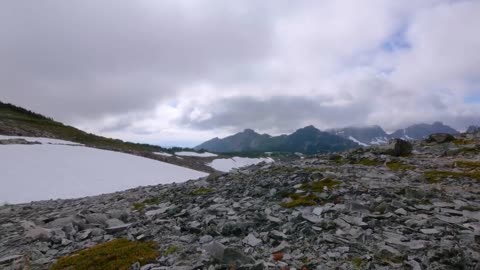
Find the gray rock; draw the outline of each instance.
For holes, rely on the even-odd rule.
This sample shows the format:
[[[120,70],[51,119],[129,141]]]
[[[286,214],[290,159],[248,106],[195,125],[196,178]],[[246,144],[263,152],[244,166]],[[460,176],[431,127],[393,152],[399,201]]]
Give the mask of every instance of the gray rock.
[[[166,213],[169,209],[173,207],[173,206],[170,205],[170,203],[163,203],[156,206],[159,208],[152,210],[150,210],[144,213],[148,217],[153,217],[162,214]]]
[[[260,245],[262,242],[262,240],[257,238],[256,236],[251,233],[243,239],[243,243],[244,243],[253,247]]]
[[[108,218],[106,214],[100,213],[93,213],[85,216],[85,220],[86,219],[88,223],[93,224],[106,224],[106,222]]]
[[[200,236],[199,243],[202,244],[203,244],[211,242],[213,239],[214,238],[210,235],[205,235],[201,237]]]
[[[0,260],[0,265],[14,262],[15,261],[23,259],[23,256],[21,255],[8,255],[10,256],[1,257]]]
[[[306,214],[302,214],[302,218],[312,223],[317,224],[321,223],[325,220],[321,217],[316,215]]]
[[[105,229],[106,232],[110,234],[113,233],[115,233],[123,231],[127,229],[133,224],[130,223],[126,223],[128,224],[117,225],[119,226],[113,226],[106,228]]]
[[[312,214],[314,214],[320,216],[322,214],[323,210],[323,208],[321,207],[315,207],[312,212]]]
[[[48,229],[43,228],[38,226],[32,228],[27,230],[25,234],[25,237],[30,239],[34,241],[38,240],[43,241],[48,241],[52,235],[51,231]]]
[[[224,224],[221,229],[221,234],[225,236],[238,236],[242,234],[245,230],[245,225],[241,223],[235,222],[228,222]]]
[[[383,153],[394,156],[407,156],[411,154],[413,149],[413,147],[411,143],[401,139],[396,138],[391,140],[388,145],[383,148]]]
[[[276,230],[272,230],[270,233],[270,235],[273,237],[271,238],[282,240],[282,239],[286,239],[289,237],[284,233]]]
[[[62,228],[67,227],[72,224],[75,218],[74,216],[70,216],[68,217],[64,217],[56,219],[46,224],[46,227],[49,228]]]
[[[453,135],[446,133],[436,133],[428,136],[428,137],[425,141],[428,143],[444,143],[454,141],[454,139],[455,139]]]
[[[105,221],[106,226],[109,227],[116,227],[124,225],[124,222],[118,219],[114,218],[110,219],[109,219]]]
[[[270,216],[267,216],[267,220],[268,220],[275,223],[280,224],[284,222],[279,218],[272,216],[268,215]]]
[[[440,233],[441,232],[436,229],[432,228],[433,229],[421,229],[420,231],[424,234],[431,235]]]
[[[251,264],[255,262],[254,258],[249,257],[239,250],[234,248],[227,247],[215,241],[209,244],[204,246],[204,250],[213,258],[222,264],[240,266],[246,264]]]
[[[82,241],[90,237],[92,230],[93,229],[88,229],[83,231],[82,231],[77,234],[76,237],[77,240]]]

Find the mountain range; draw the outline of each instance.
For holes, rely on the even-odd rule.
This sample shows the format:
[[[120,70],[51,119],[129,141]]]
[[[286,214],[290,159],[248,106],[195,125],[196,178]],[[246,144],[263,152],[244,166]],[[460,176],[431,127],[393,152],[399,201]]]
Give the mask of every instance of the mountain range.
[[[309,154],[340,151],[356,147],[359,145],[352,141],[328,132],[321,131],[313,126],[307,126],[296,131],[289,135],[271,136],[267,134],[261,134],[257,133],[251,129],[247,129],[241,132],[222,139],[216,138],[203,143],[193,149],[199,150],[202,149],[215,152],[299,152]]]
[[[260,134],[251,129],[246,129],[239,133],[223,138],[214,138],[195,147],[195,150],[204,150],[221,153],[256,152],[298,152],[306,154],[312,154],[341,151],[361,146],[366,146],[386,143],[393,138],[401,138],[409,140],[423,138],[433,133],[441,133],[458,134],[458,131],[440,122],[435,122],[431,124],[416,124],[389,134],[379,126],[357,127],[348,127],[322,131],[311,125],[297,130],[291,134],[287,135],[272,136],[267,134]],[[166,149],[159,146],[126,142],[116,139],[107,138],[84,132],[73,127],[65,125],[50,118],[14,105],[0,102],[0,134],[7,135],[15,135],[56,138],[80,143],[93,147],[135,154],[150,157],[152,152],[161,152],[190,150],[185,148],[178,148]],[[176,164],[179,162],[176,158],[175,161],[168,161]],[[479,127],[473,126],[468,129],[475,129]]]
[[[340,151],[361,146],[368,146],[388,143],[391,138],[400,138],[408,140],[420,139],[424,138],[433,133],[441,133],[458,134],[458,131],[440,122],[435,122],[431,124],[415,124],[403,129],[399,129],[390,134],[384,131],[381,127],[376,125],[365,127],[350,127],[326,130],[322,131],[312,126],[301,128],[289,135],[272,136],[267,134],[260,134],[251,129],[247,129],[236,134],[223,138],[214,138],[195,147],[196,151],[202,149],[215,152],[297,152],[308,154],[331,152]]]

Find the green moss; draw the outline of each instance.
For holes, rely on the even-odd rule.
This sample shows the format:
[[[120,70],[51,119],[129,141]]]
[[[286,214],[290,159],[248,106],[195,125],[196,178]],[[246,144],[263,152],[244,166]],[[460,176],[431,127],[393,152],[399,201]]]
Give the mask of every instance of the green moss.
[[[336,164],[345,164],[349,163],[348,160],[344,159],[342,156],[338,155],[331,158],[331,160]]]
[[[460,138],[456,138],[453,142],[455,145],[459,146],[475,144],[475,141],[471,139]]]
[[[319,173],[327,171],[326,170],[326,168],[310,167],[305,167],[307,168],[302,168],[303,173],[304,172],[311,173],[311,174],[319,172]]]
[[[152,205],[159,204],[161,202],[160,199],[161,198],[155,197],[151,198],[148,198],[143,201],[144,203],[148,205]]]
[[[143,265],[152,261],[159,255],[154,242],[136,242],[125,239],[117,239],[112,241],[98,245],[88,249],[80,251],[70,256],[60,258],[52,267],[51,270],[70,269],[80,270],[101,269],[106,270],[129,269],[136,261]]]
[[[364,158],[365,159],[361,159],[355,163],[358,164],[366,166],[375,166],[382,165],[383,163],[379,161],[375,160],[366,159]]]
[[[266,171],[263,172],[266,174],[290,174],[294,172],[295,170],[294,168],[286,166],[278,166]]]
[[[460,161],[455,161],[454,164],[455,167],[471,169],[480,169],[480,162],[478,161],[458,160]]]
[[[480,173],[479,171],[471,172],[465,172],[443,171],[438,171],[432,170],[434,171],[428,171],[424,172],[424,176],[429,183],[437,183],[444,179],[451,178],[455,179],[464,178],[469,178],[477,180],[480,180]]]
[[[396,161],[390,161],[392,162],[388,162],[386,165],[389,169],[393,171],[410,170],[415,169],[415,166],[411,165],[404,164],[400,162]]]
[[[301,206],[313,206],[319,204],[316,202],[319,198],[317,196],[313,195],[304,195],[296,194],[292,194],[290,195],[291,201],[289,202],[283,203],[280,205],[286,208],[293,208]]]
[[[210,188],[201,187],[197,189],[196,189],[191,192],[191,194],[196,196],[208,194],[214,191],[214,189]]]
[[[133,206],[134,210],[141,211],[143,211],[145,207],[145,204],[141,202],[135,202],[134,204],[133,202],[132,208]]]
[[[342,183],[341,181],[335,180],[328,178],[320,180],[303,184],[302,183],[301,189],[308,191],[317,192],[323,192],[325,189],[325,187],[329,189],[330,190],[336,187]]]
[[[463,147],[459,149],[460,154],[461,153],[470,154],[480,154],[480,148],[476,147],[473,148],[469,147]]]
[[[142,211],[143,211],[146,206],[149,205],[153,205],[158,204],[161,202],[160,198],[156,197],[152,197],[154,198],[148,198],[140,202],[136,202],[132,204],[132,206],[135,210]]]
[[[170,245],[172,246],[169,246],[165,252],[165,255],[168,255],[176,253],[179,249],[179,247],[175,245]]]
[[[361,269],[365,262],[364,261],[362,257],[354,257],[350,259],[351,262],[355,269]]]

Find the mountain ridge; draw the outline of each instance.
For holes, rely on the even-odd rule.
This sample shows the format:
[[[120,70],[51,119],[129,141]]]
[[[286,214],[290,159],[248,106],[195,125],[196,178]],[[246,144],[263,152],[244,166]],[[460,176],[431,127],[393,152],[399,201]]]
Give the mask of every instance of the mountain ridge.
[[[251,129],[246,129],[243,131],[221,139],[215,138],[198,145],[194,149],[198,150],[202,149],[215,152],[244,152],[248,151],[257,152],[299,152],[309,154],[339,151],[357,147],[357,143],[351,141],[330,133],[319,130],[313,126],[308,126],[295,131],[288,135],[271,136],[267,134],[260,134]]]
[[[294,149],[294,152],[311,153],[320,153],[334,149],[335,152],[338,147],[329,147],[324,143],[321,148],[314,149],[306,145],[301,146],[297,144],[293,146],[291,141],[289,147],[287,142],[282,142],[285,138],[305,129],[311,132],[315,129],[319,132],[326,133],[354,142],[358,146],[367,146],[383,144],[394,138],[399,138],[409,140],[422,139],[433,133],[446,133],[454,135],[460,133],[451,127],[441,122],[437,121],[430,124],[422,123],[411,125],[406,128],[397,130],[389,134],[383,128],[378,125],[359,127],[352,126],[341,128],[329,129],[322,131],[311,125],[299,129],[288,135],[271,136],[267,134],[260,134],[251,129],[245,129],[244,131],[222,138],[216,137],[197,146],[193,149],[199,150],[203,149],[208,151],[219,152],[269,151],[274,151],[279,148],[286,149]],[[347,144],[343,150],[353,147]],[[329,137],[329,139],[335,141],[334,137]],[[235,141],[235,146],[232,145],[232,141]],[[268,146],[261,146],[262,143]],[[240,138],[245,143],[240,142]],[[309,142],[304,142],[304,144],[309,144]],[[285,147],[282,143],[287,143]],[[253,139],[248,140],[249,137]]]

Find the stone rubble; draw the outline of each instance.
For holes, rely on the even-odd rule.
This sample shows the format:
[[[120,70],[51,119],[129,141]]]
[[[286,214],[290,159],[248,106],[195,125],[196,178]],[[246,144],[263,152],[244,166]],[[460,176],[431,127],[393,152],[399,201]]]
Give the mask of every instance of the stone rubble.
[[[397,147],[390,145],[390,155],[381,147],[363,148],[337,154],[320,155],[299,160],[254,165],[223,174],[212,174],[208,177],[179,184],[141,187],[121,192],[77,199],[42,201],[16,205],[0,206],[0,269],[23,269],[27,264],[33,269],[46,269],[59,258],[113,239],[121,237],[139,241],[152,240],[159,244],[160,254],[157,260],[147,265],[134,264],[131,269],[225,269],[233,267],[245,269],[480,269],[480,185],[472,173],[479,172],[480,168],[456,168],[452,165],[458,160],[480,161],[480,136],[463,134],[461,145],[450,140],[418,141],[409,146],[402,140]],[[458,177],[446,177],[440,181],[428,181],[425,171],[470,172]],[[402,168],[389,167],[389,164],[401,164]],[[317,187],[317,183],[331,183]]]

